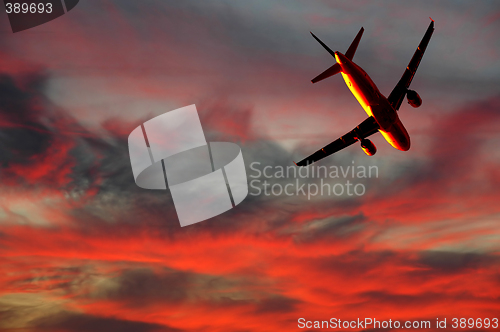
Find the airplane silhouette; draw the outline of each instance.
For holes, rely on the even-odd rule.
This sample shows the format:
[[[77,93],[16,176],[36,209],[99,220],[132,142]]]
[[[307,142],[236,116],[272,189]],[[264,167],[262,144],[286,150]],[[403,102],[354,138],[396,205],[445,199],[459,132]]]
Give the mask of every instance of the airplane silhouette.
[[[378,131],[396,149],[406,151],[410,149],[410,138],[405,128],[398,117],[397,112],[406,95],[409,104],[415,108],[421,106],[422,100],[416,91],[408,89],[410,85],[434,30],[434,20],[431,19],[431,23],[400,80],[387,98],[382,95],[375,84],[364,70],[352,61],[354,55],[364,30],[362,27],[345,54],[334,52],[311,32],[313,37],[336,59],[336,63],[325,71],[313,79],[312,84],[334,75],[340,72],[348,87],[369,117],[351,131],[311,155],[296,163],[297,166],[306,166],[337,152],[360,140],[362,150],[371,157],[377,150],[374,144],[367,138]]]

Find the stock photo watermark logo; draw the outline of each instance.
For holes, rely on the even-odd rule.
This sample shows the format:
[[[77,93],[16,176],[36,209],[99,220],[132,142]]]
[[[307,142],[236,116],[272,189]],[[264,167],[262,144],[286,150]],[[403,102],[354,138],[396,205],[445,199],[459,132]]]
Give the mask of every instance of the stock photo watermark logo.
[[[8,16],[13,33],[19,32],[25,30],[44,24],[61,16],[73,9],[79,2],[79,0],[43,0],[4,0],[5,11]]]
[[[160,115],[146,122],[132,131],[128,138],[129,153],[134,178],[137,185],[142,188],[147,189],[165,190],[169,187],[181,226],[187,226],[219,215],[231,209],[243,201],[248,194],[248,186],[245,166],[241,150],[237,144],[226,142],[207,142],[201,124],[195,105],[189,105]]]
[[[378,178],[378,167],[374,166],[356,165],[352,160],[352,164],[347,166],[340,166],[334,165],[328,166],[318,166],[312,165],[305,167],[284,166],[276,165],[264,165],[259,162],[254,162],[250,164],[250,196],[301,196],[305,197],[309,200],[314,197],[321,196],[340,197],[363,196],[366,192],[365,184],[361,183],[362,179]]]

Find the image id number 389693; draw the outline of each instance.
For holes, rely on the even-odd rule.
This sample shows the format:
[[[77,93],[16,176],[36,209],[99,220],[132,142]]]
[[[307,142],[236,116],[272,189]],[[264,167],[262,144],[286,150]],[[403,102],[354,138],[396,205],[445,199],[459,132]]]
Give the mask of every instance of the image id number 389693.
[[[495,329],[499,327],[499,322],[498,318],[491,318],[493,319],[486,318],[482,319],[480,318],[476,319],[472,318],[465,319],[467,318],[453,318],[452,321],[452,328],[495,328]]]
[[[45,13],[49,14],[52,13],[52,3],[37,3],[39,4],[33,3],[5,3],[7,15],[12,13],[16,14],[25,13],[30,13],[34,14],[37,13],[41,13],[39,14]]]

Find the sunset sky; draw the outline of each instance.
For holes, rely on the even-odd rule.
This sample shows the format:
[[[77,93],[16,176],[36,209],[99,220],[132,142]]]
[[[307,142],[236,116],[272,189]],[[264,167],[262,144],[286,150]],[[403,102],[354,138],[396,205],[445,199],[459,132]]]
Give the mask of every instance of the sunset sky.
[[[82,0],[73,10],[58,19],[25,31],[13,34],[6,13],[0,13],[0,331],[250,332],[301,331],[297,319],[315,320],[371,318],[402,321],[446,319],[450,329],[453,317],[500,319],[500,1],[252,1]],[[252,187],[245,201],[226,213],[191,226],[181,227],[169,190],[143,190],[134,183],[126,139],[133,129],[155,116],[195,103],[208,141],[234,142],[241,148],[249,180],[266,181],[250,168],[286,167],[346,133],[367,117],[339,74],[314,85],[309,81],[336,61],[309,35],[311,30],[334,50],[345,52],[361,26],[365,31],[354,58],[387,97],[398,81],[430,23],[429,17],[435,20],[435,31],[411,86],[424,100],[417,110],[404,101],[398,114],[411,136],[412,148],[405,153],[392,148],[379,133],[372,137],[378,154],[368,158],[357,144],[317,163],[327,167],[378,167],[378,177],[326,179],[331,183],[363,184],[366,194],[348,196],[258,195]],[[270,184],[316,184],[321,179],[271,178]]]

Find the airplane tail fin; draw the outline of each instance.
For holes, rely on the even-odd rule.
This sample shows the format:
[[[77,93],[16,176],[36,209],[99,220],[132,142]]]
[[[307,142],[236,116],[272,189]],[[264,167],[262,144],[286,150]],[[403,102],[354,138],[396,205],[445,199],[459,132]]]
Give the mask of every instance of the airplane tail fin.
[[[325,79],[334,75],[340,73],[341,69],[340,65],[336,62],[335,64],[313,79],[312,78],[312,83],[315,83]],[[348,59],[352,60],[362,35],[365,29],[362,27],[348,49],[345,55]],[[317,37],[311,32],[312,36],[335,58],[335,53],[325,44]]]
[[[364,28],[362,27],[353,41],[345,54],[346,57],[350,60],[352,60],[356,51],[361,38],[364,31]]]

